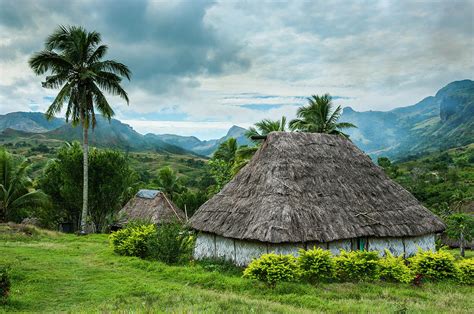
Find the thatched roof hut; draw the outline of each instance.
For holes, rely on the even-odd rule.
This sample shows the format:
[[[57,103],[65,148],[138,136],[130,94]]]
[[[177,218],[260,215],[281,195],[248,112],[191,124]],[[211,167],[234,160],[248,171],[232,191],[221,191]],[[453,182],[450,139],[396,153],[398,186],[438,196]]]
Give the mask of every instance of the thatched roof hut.
[[[382,169],[375,165],[370,158],[345,137],[323,134],[274,132],[269,135],[253,158],[221,191],[199,208],[190,221],[192,227],[202,232],[198,239],[195,254],[197,258],[208,255],[219,255],[217,242],[224,239],[228,245],[233,241],[233,246],[252,243],[253,248],[262,252],[271,250],[296,252],[298,247],[317,245],[331,249],[331,242],[334,250],[356,248],[376,249],[391,248],[396,241],[398,248],[409,254],[402,240],[421,236],[426,244],[415,242],[431,248],[434,243],[433,234],[444,230],[443,222],[419,203],[409,192],[386,176]],[[237,247],[232,254],[225,253],[238,264],[245,264],[250,258],[238,257]],[[207,244],[214,241],[214,252],[206,253],[213,246]],[[254,249],[248,254],[255,255]]]
[[[151,223],[158,224],[175,221],[180,221],[184,223],[186,219],[185,213],[169,200],[163,192],[156,190],[150,190],[142,189],[118,212],[118,226],[123,225],[132,220],[146,221]]]

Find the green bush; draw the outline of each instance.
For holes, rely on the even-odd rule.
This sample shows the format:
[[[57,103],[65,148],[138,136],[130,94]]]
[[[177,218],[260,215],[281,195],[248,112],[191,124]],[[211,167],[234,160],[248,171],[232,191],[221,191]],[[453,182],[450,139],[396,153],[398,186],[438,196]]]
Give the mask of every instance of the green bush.
[[[456,272],[455,259],[453,255],[448,252],[441,250],[436,252],[428,251],[423,251],[419,250],[417,254],[409,259],[410,267],[414,273],[418,275],[418,274],[430,279],[438,280],[441,279],[453,278],[456,276]]]
[[[414,276],[409,267],[405,263],[403,256],[396,257],[391,254],[389,250],[385,250],[386,256],[378,261],[379,272],[379,276],[381,280],[392,282],[397,282],[408,283],[413,280]]]
[[[191,259],[194,246],[195,239],[192,233],[186,229],[179,223],[167,223],[159,226],[153,234],[148,239],[146,245],[149,257],[169,264],[173,264],[185,261]]]
[[[465,284],[474,285],[474,261],[473,257],[468,259],[464,259],[457,262],[456,264],[458,271],[458,278],[460,282]]]
[[[335,267],[331,252],[317,247],[310,250],[305,250],[301,249],[299,252],[299,256],[297,259],[297,263],[299,268],[301,272],[301,276],[305,279],[311,282],[324,281],[334,278],[335,272]]]
[[[342,281],[349,281],[372,280],[378,278],[378,261],[379,259],[378,252],[374,251],[355,251],[347,252],[342,250],[340,255],[334,258],[337,278]]]
[[[147,256],[148,252],[147,243],[154,233],[155,233],[156,229],[155,225],[149,224],[151,225],[141,225],[133,227],[129,227],[121,230],[116,231],[109,236],[109,240],[114,251],[115,252],[121,255],[142,257],[143,258]]]
[[[11,285],[10,277],[9,275],[8,268],[4,266],[0,266],[0,304],[2,304],[6,302],[10,291]]]
[[[263,255],[259,258],[253,260],[244,271],[243,277],[261,281],[273,287],[279,282],[288,281],[293,281],[299,278],[299,271],[295,256],[290,255],[279,255],[272,253]]]

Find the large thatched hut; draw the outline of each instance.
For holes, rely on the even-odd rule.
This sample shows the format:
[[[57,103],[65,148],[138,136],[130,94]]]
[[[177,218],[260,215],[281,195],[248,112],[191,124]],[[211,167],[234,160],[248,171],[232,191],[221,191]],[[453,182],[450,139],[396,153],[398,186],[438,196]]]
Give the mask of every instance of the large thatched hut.
[[[445,227],[441,220],[424,207],[406,190],[386,176],[382,169],[375,165],[372,160],[347,139],[340,136],[321,134],[273,132],[269,134],[251,161],[217,194],[199,208],[190,221],[191,226],[200,232],[197,239],[194,254],[197,259],[208,257],[224,258],[240,265],[246,265],[255,257],[268,252],[297,254],[299,248],[323,247],[336,254],[341,250],[389,250],[397,255],[403,254],[412,255],[419,248],[426,250],[435,248],[435,233],[441,232]]]
[[[171,201],[167,198],[165,194],[158,190],[151,190],[143,189],[138,191],[134,198],[133,198],[118,212],[118,221],[116,225],[118,227],[122,226],[132,220],[144,221],[156,224],[160,224],[168,222],[178,221],[184,223],[186,219],[185,213],[180,209]]]

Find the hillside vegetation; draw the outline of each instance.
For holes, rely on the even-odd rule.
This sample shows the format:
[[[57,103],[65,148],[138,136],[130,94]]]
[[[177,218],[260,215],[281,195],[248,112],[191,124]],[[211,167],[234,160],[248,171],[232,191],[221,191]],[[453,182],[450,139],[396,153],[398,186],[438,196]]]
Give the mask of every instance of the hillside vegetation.
[[[434,212],[442,216],[450,214],[453,212],[465,212],[474,213],[474,143],[466,146],[451,149],[426,155],[418,158],[411,157],[406,160],[393,164],[384,164],[379,161],[379,165],[383,166],[390,177],[394,179],[413,194],[417,199]]]
[[[473,287],[463,286],[449,282],[427,283],[419,287],[406,284],[374,283],[336,283],[313,285],[298,283],[282,283],[273,288],[242,278],[240,269],[217,264],[192,262],[184,266],[168,266],[162,263],[115,255],[107,244],[107,235],[92,235],[80,237],[49,232],[43,232],[39,229],[19,230],[13,225],[0,225],[0,240],[5,244],[0,247],[0,256],[11,267],[12,293],[6,305],[0,307],[0,311],[41,312],[108,312],[113,311],[130,312],[206,312],[309,313],[317,311],[338,312],[432,312],[468,313],[474,306],[474,301],[471,297]]]

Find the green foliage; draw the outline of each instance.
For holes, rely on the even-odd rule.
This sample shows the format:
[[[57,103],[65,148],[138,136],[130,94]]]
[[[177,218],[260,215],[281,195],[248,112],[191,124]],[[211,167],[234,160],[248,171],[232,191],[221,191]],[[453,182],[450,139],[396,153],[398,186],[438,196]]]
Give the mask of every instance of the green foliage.
[[[35,190],[32,181],[27,174],[29,162],[23,159],[16,159],[4,149],[0,147],[0,222],[7,220],[19,222],[28,215],[28,209],[41,208],[46,208],[50,206],[50,199],[40,190]]]
[[[378,278],[378,261],[379,259],[378,252],[374,251],[355,251],[347,252],[342,250],[339,256],[334,257],[337,278],[342,281],[352,281],[373,280]]]
[[[443,250],[440,250],[436,252],[428,251],[423,251],[419,250],[417,254],[409,259],[410,267],[415,274],[420,274],[427,278],[435,280],[454,278],[456,275],[455,259],[452,254]]]
[[[335,265],[330,251],[315,247],[310,250],[300,250],[297,260],[298,267],[300,268],[302,277],[311,282],[326,281],[334,278],[335,272]]]
[[[214,179],[216,183],[211,187],[210,192],[211,195],[218,193],[232,178],[232,169],[233,163],[231,164],[223,160],[217,159],[211,159],[208,163],[209,171],[211,175]]]
[[[121,255],[143,257],[141,258],[148,256],[148,248],[147,244],[149,240],[154,234],[156,231],[155,225],[152,224],[148,225],[140,225],[138,226],[125,228],[112,233],[109,237],[110,244],[115,252]]]
[[[277,283],[287,281],[295,281],[299,276],[298,266],[295,257],[291,255],[282,255],[272,253],[263,255],[259,258],[253,260],[244,271],[243,277],[258,280],[264,282],[270,286],[275,286]]]
[[[277,131],[286,131],[287,120],[285,116],[282,116],[281,120],[275,120],[265,119],[260,121],[256,123],[254,127],[251,127],[246,131],[245,136],[250,139],[251,139],[252,136],[263,136],[269,134],[270,132]],[[259,143],[259,141],[254,141],[255,143]]]
[[[122,78],[130,79],[131,73],[127,66],[113,60],[102,60],[109,48],[101,43],[101,35],[95,31],[89,32],[82,27],[70,26],[60,26],[47,39],[44,50],[36,53],[29,59],[29,64],[36,75],[49,74],[42,83],[43,88],[56,89],[61,89],[45,114],[50,118],[61,112],[63,105],[67,102],[66,120],[70,119],[74,125],[80,124],[85,127],[95,126],[96,121],[94,109],[98,110],[104,117],[109,119],[115,114],[102,91],[104,90],[123,99],[128,103],[128,95],[121,86]]]
[[[289,125],[291,130],[305,132],[319,133],[336,134],[342,135],[347,137],[349,136],[341,132],[341,129],[357,127],[351,123],[345,122],[337,122],[343,112],[341,106],[337,106],[334,110],[333,108],[332,97],[328,94],[321,95],[323,96],[314,95],[308,98],[308,105],[298,108],[297,113],[297,119],[290,121]]]
[[[186,210],[188,217],[191,217],[198,208],[208,200],[207,193],[201,190],[196,191],[192,191],[186,188],[182,193],[175,195],[173,200],[177,207],[182,209],[183,211]]]
[[[410,269],[405,263],[405,259],[401,256],[396,257],[392,255],[390,251],[385,250],[385,257],[380,259],[378,262],[379,270],[379,276],[381,280],[392,282],[397,282],[408,283],[412,281],[414,277]]]
[[[6,303],[7,300],[10,292],[11,286],[11,284],[9,272],[8,268],[5,266],[0,265],[0,304],[5,303]]]
[[[455,214],[451,215],[446,219],[447,225],[446,233],[449,237],[454,239],[459,240],[467,241],[471,241],[474,237],[474,217],[468,214],[464,214]]]
[[[465,284],[474,285],[474,258],[467,258],[469,259],[465,259],[459,260],[456,264],[456,266],[458,270],[458,278],[460,282]]]
[[[390,159],[389,159],[386,157],[379,157],[377,160],[377,164],[384,169],[384,170],[389,177],[393,179],[397,178],[400,175],[399,168],[398,166],[391,163]]]
[[[95,225],[97,231],[103,231],[106,226],[130,195],[129,190],[136,178],[134,173],[129,166],[129,161],[123,153],[111,150],[94,149],[89,150],[89,207],[90,219]],[[82,203],[82,190],[83,172],[82,167],[83,161],[82,148],[78,141],[64,146],[57,152],[57,158],[49,163],[37,183],[53,200],[54,208],[43,217],[56,224],[61,221],[72,221],[77,226],[80,218]]]
[[[172,200],[174,199],[174,194],[181,193],[184,189],[183,185],[179,181],[176,173],[168,166],[161,168],[158,172],[158,176],[154,183],[158,185],[159,189],[163,192]]]
[[[454,213],[469,211],[469,203],[473,201],[474,187],[472,183],[474,179],[474,163],[465,164],[456,162],[460,160],[467,160],[469,156],[474,155],[474,144],[438,153],[434,153],[412,160],[395,164],[398,168],[398,174],[395,178],[396,181],[409,191],[430,210],[442,217],[447,217]]]
[[[159,226],[147,240],[147,257],[161,261],[168,264],[174,264],[190,260],[192,256],[192,252],[194,247],[195,239],[192,233],[186,229],[179,223],[167,223]]]

